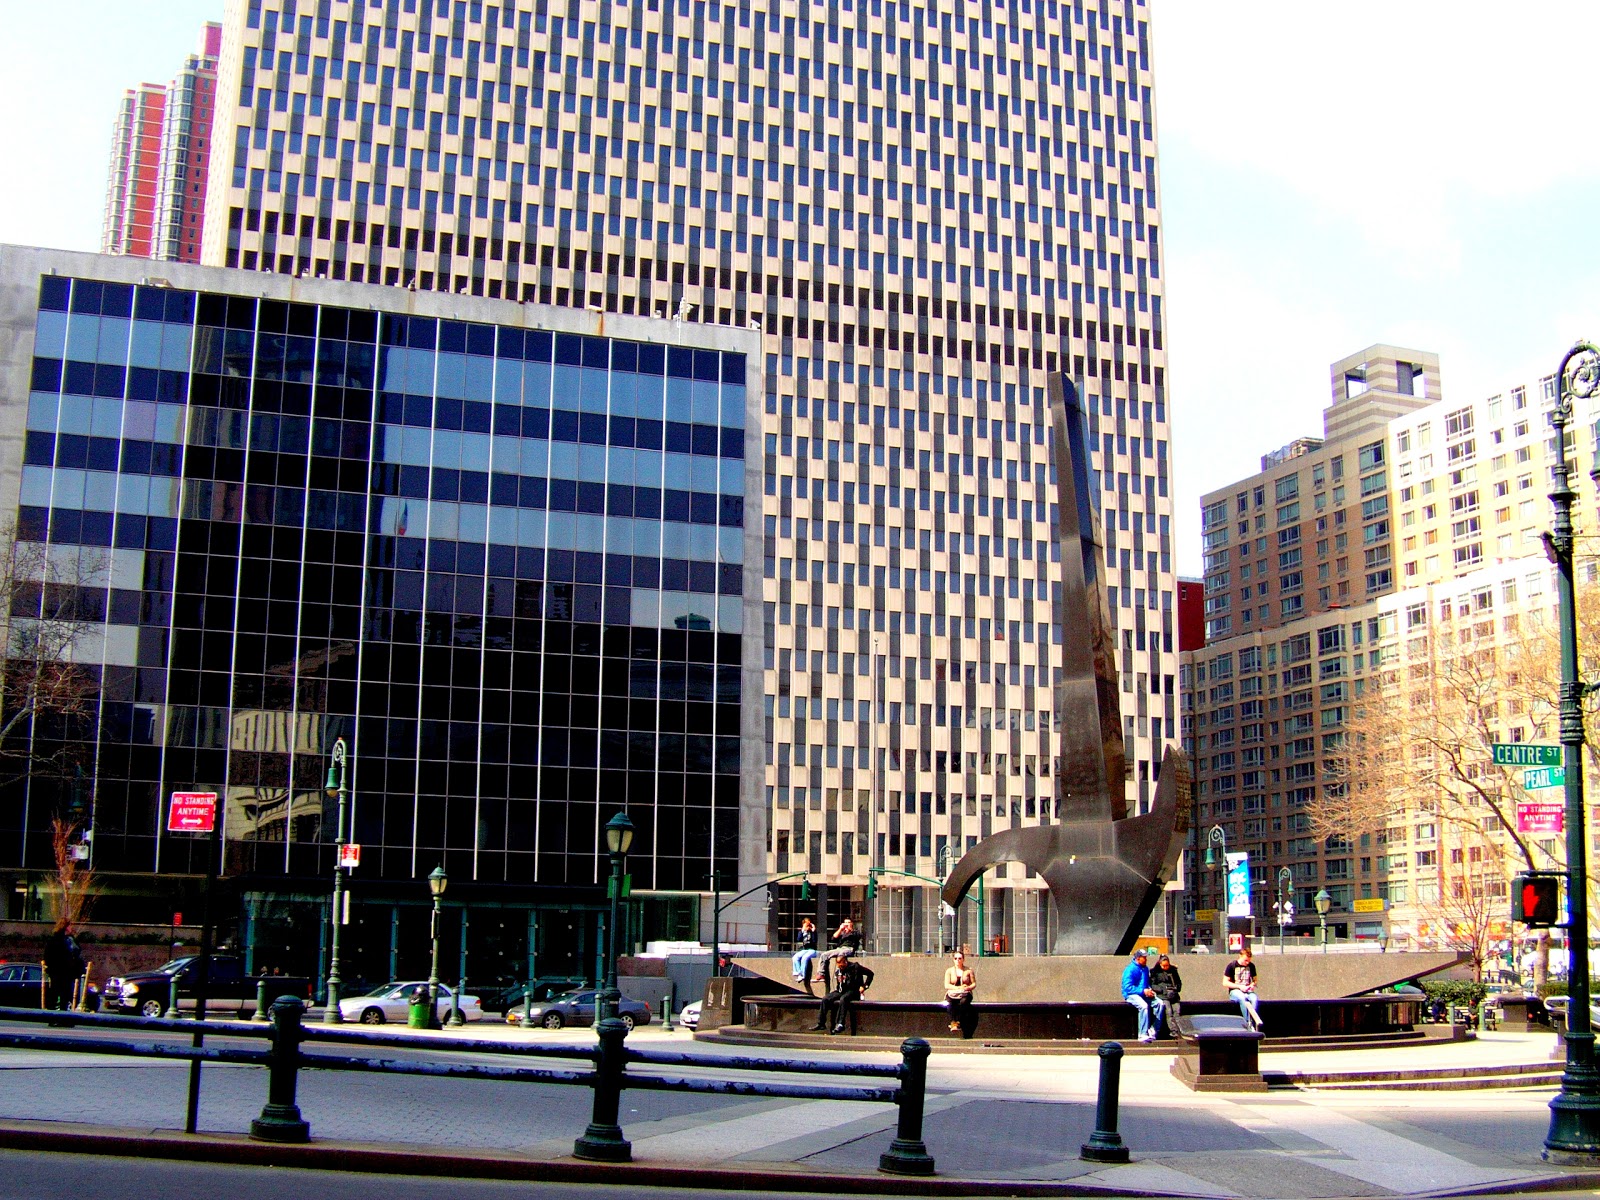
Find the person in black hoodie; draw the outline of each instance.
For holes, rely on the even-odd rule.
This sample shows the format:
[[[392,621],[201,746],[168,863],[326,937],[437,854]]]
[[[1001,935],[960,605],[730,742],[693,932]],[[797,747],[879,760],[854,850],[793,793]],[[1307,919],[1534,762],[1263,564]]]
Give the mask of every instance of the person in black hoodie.
[[[821,1004],[816,1032],[827,1028],[832,1035],[845,1031],[851,1008],[870,987],[874,977],[874,972],[853,958],[853,949],[847,946],[839,952],[836,973],[836,987],[826,995]]]
[[[1180,972],[1166,954],[1161,954],[1150,973],[1150,987],[1164,1003],[1164,1016],[1169,1034],[1179,1013],[1182,983]]]

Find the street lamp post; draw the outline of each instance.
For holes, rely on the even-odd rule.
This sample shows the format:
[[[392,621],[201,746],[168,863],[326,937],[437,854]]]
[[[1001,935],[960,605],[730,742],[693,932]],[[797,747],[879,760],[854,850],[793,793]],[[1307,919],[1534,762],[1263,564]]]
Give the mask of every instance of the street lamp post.
[[[1277,914],[1278,920],[1278,938],[1280,954],[1284,952],[1284,927],[1293,917],[1293,907],[1291,902],[1287,901],[1285,893],[1286,886],[1292,881],[1292,871],[1286,866],[1280,868],[1277,874],[1278,892]]]
[[[1566,1154],[1589,1156],[1600,1154],[1600,1073],[1596,1072],[1590,1011],[1589,946],[1587,896],[1587,856],[1582,749],[1585,740],[1581,702],[1586,690],[1579,677],[1574,579],[1573,489],[1565,442],[1566,427],[1574,422],[1573,398],[1590,399],[1600,392],[1600,349],[1580,340],[1566,353],[1556,374],[1557,404],[1549,419],[1555,432],[1556,455],[1551,496],[1554,512],[1554,531],[1545,537],[1547,553],[1557,567],[1560,628],[1560,662],[1559,725],[1565,771],[1565,833],[1567,845],[1568,946],[1569,950],[1567,1055],[1560,1090],[1551,1103],[1551,1124],[1544,1144],[1546,1156]],[[1600,485],[1600,464],[1591,475]]]
[[[429,1009],[429,1029],[441,1028],[438,1013],[439,972],[439,933],[441,901],[448,884],[448,877],[441,863],[427,877],[433,902],[431,928],[431,967],[428,985]]]
[[[607,973],[604,986],[599,995],[598,1015],[601,1020],[617,1017],[620,999],[617,972],[619,937],[620,903],[624,876],[624,863],[633,839],[634,827],[625,812],[618,812],[606,825],[604,831],[606,847],[610,858],[611,871],[608,891],[610,904],[607,937],[606,961]]]
[[[327,991],[323,1017],[324,1023],[337,1024],[344,1022],[340,1006],[342,980],[340,954],[342,919],[345,899],[343,873],[340,858],[347,836],[346,820],[347,808],[347,747],[343,737],[335,740],[325,783],[326,794],[337,799],[336,845],[334,858],[331,915],[330,959],[327,980]]]
[[[1220,927],[1223,932],[1221,940],[1221,948],[1226,949],[1228,943],[1227,932],[1227,868],[1226,830],[1219,824],[1214,824],[1207,833],[1207,845],[1205,853],[1205,864],[1207,869],[1220,864],[1223,875],[1223,881],[1219,888],[1219,908],[1223,915],[1220,922]]]
[[[1327,915],[1331,907],[1332,898],[1325,888],[1320,888],[1314,897],[1314,903],[1319,919],[1319,931],[1322,951],[1325,955],[1327,949]]]

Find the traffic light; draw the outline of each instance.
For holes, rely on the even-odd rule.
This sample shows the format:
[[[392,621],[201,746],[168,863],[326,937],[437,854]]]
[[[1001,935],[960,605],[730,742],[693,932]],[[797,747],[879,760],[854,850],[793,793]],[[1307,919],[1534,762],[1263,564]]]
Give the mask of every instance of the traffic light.
[[[866,886],[865,897],[869,900],[875,899],[878,891],[878,879],[876,873],[869,872],[869,876]]]
[[[1562,876],[1553,873],[1519,874],[1513,879],[1512,904],[1512,919],[1533,927],[1551,927],[1561,925],[1560,893]]]
[[[812,888],[808,878],[804,878],[802,881],[800,897],[802,901],[811,901],[813,898]]]

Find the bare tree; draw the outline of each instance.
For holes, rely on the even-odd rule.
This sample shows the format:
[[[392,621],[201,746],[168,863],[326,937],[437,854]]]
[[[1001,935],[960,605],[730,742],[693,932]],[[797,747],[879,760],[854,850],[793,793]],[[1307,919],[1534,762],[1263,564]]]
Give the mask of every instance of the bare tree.
[[[88,864],[88,846],[82,839],[80,822],[56,817],[51,826],[54,863],[54,876],[51,881],[56,919],[64,919],[75,929],[86,919],[92,903],[94,871]]]

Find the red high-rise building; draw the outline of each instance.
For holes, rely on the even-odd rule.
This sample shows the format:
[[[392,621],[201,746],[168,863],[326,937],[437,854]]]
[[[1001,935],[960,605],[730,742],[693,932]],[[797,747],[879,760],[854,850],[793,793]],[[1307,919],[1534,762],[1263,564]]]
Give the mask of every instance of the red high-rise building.
[[[154,241],[155,209],[162,124],[167,90],[159,85],[146,83],[128,91],[121,102],[114,131],[102,244],[103,252],[150,257]]]
[[[145,83],[125,96],[115,131],[102,247],[105,252],[188,262],[198,262],[202,235],[217,62],[221,41],[221,24],[209,23],[204,27],[199,46],[167,88]]]

